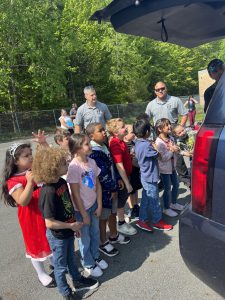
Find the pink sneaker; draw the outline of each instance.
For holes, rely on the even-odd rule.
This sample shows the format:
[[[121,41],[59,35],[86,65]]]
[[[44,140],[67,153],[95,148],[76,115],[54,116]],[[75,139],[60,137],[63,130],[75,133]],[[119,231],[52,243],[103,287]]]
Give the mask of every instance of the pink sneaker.
[[[154,229],[161,230],[163,230],[168,231],[173,229],[173,226],[169,224],[166,223],[161,219],[159,222],[155,223],[152,225]]]
[[[143,230],[150,232],[153,232],[153,228],[145,222],[139,220],[139,221],[136,222],[136,226]]]

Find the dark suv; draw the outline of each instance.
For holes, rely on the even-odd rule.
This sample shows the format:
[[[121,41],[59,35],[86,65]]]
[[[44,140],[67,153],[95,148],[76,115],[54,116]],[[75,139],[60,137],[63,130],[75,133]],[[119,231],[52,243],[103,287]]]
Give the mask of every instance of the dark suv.
[[[204,122],[197,135],[193,159],[192,176],[192,190],[191,194],[192,198],[191,204],[181,215],[179,227],[180,252],[186,264],[194,274],[204,281],[211,287],[221,294],[225,296],[225,286],[224,282],[225,274],[225,73],[223,73],[215,91],[207,112]]]
[[[204,121],[197,135],[194,153],[192,171],[192,202],[181,215],[179,227],[180,252],[189,269],[198,277],[219,293],[225,297],[225,74],[224,72],[217,86],[210,104]],[[114,0],[105,8],[96,12],[90,19],[99,21],[103,20],[110,21],[116,30],[120,32],[160,39],[184,46],[191,47],[225,36],[225,1],[183,0]]]

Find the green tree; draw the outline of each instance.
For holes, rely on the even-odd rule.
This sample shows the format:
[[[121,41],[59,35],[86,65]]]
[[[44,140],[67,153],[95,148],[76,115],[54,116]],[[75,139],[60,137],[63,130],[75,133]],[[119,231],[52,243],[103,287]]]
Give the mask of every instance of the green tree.
[[[99,98],[108,103],[142,102],[154,97],[153,87],[157,81],[162,80],[167,83],[170,93],[174,95],[186,95],[198,92],[198,71],[205,68],[210,60],[216,57],[225,59],[224,41],[218,41],[193,49],[188,49],[166,43],[158,42],[145,38],[116,33],[109,22],[100,24],[89,20],[90,16],[97,10],[109,4],[111,0],[86,1],[82,0],[37,0],[32,2],[28,0],[2,0],[0,6],[0,111],[7,111],[56,108],[70,105],[68,101],[77,101],[80,105],[83,101],[83,89],[87,81],[91,81],[96,88]]]
[[[2,46],[0,50],[1,59],[0,63],[1,73],[0,81],[1,87],[1,103],[4,103],[4,107],[12,110],[38,108],[39,107],[48,107],[49,103],[53,102],[57,103],[65,94],[65,79],[64,72],[65,58],[62,52],[58,30],[61,14],[60,8],[56,1],[50,1],[44,2],[40,0],[33,2],[26,0],[17,0],[11,1],[3,0],[0,5],[0,42]]]

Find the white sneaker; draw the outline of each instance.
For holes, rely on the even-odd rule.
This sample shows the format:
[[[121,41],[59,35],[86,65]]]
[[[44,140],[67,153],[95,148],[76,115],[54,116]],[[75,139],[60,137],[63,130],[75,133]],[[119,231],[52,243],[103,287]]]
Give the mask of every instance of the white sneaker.
[[[176,203],[175,204],[171,203],[170,206],[171,209],[181,211],[184,209],[184,206],[180,204]]]
[[[119,232],[126,235],[135,235],[137,232],[137,230],[129,224],[125,222],[123,225],[118,225],[118,230],[117,228],[118,232]]]
[[[95,260],[96,264],[100,269],[104,270],[108,268],[108,265],[106,261],[100,258],[99,258]]]
[[[165,215],[172,217],[176,217],[178,214],[176,212],[169,208],[170,209],[164,209],[163,212]]]
[[[94,277],[98,277],[102,276],[103,273],[100,267],[96,265],[90,268],[86,268],[86,266],[84,269],[87,274]]]

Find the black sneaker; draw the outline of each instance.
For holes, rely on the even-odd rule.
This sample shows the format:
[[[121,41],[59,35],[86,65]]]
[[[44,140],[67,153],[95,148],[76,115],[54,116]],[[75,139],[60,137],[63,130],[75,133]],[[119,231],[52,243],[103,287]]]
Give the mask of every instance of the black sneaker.
[[[71,291],[69,295],[65,296],[63,296],[63,299],[66,300],[74,300],[78,298],[75,297],[75,293]]]
[[[98,288],[99,284],[98,280],[91,278],[87,278],[83,276],[81,276],[80,280],[74,281],[73,282],[75,289],[78,293],[78,291],[87,290],[93,290],[97,288]]]
[[[139,215],[140,207],[139,205],[136,205],[136,209],[135,216],[136,219],[139,219]]]
[[[109,239],[110,243],[114,244],[116,243],[123,244],[127,244],[131,242],[129,241],[131,241],[129,237],[127,237],[120,233],[118,233],[117,237],[113,238],[108,237],[110,238]]]
[[[131,213],[131,219],[139,219],[139,209],[140,211],[139,205],[135,204],[137,205],[134,205],[134,206]]]
[[[50,264],[49,267],[49,268],[52,272],[54,270],[54,266]]]
[[[106,255],[110,257],[111,257],[115,256],[119,254],[119,252],[114,246],[109,243],[109,241],[107,241],[107,242],[99,247],[99,251],[100,251]]]

